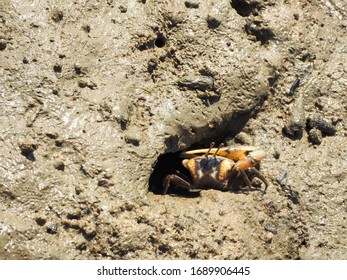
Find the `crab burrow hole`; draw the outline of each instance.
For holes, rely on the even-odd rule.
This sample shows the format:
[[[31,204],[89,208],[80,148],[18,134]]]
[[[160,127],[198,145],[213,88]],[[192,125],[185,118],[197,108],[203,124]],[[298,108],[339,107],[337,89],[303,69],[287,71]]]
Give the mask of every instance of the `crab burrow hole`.
[[[155,165],[154,166],[153,171],[149,179],[149,191],[150,191],[156,194],[162,194],[163,190],[163,184],[164,180],[167,175],[172,174],[179,172],[189,176],[189,172],[183,167],[182,162],[182,158],[179,157],[180,151],[175,153],[165,153],[159,156]],[[170,187],[167,193],[181,193],[185,190],[174,189]]]

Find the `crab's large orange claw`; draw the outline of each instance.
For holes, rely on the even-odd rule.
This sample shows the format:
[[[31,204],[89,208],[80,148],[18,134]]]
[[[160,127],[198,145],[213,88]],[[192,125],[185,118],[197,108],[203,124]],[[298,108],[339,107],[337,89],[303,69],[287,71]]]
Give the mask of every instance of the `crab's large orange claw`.
[[[225,157],[234,161],[237,161],[246,156],[254,153],[255,154],[251,156],[255,158],[255,159],[259,158],[259,161],[263,159],[265,156],[265,152],[254,146],[230,146],[221,148],[204,149],[200,149],[188,151],[181,153],[180,156],[185,158],[189,158],[205,154],[208,152],[210,154],[215,154],[222,157]],[[262,154],[263,152],[263,156],[262,158]]]
[[[266,156],[266,154],[264,150],[258,149],[253,151],[248,155],[248,156],[252,157],[255,161],[259,162],[265,158]]]
[[[254,153],[254,157],[252,154],[252,157],[260,158],[262,154],[258,153],[260,154],[256,153],[259,151],[263,152],[263,151],[258,148],[259,147],[251,146],[230,146],[223,148],[216,152],[220,156],[222,156],[228,158],[234,161],[237,161],[249,155]],[[264,152],[264,156],[265,156],[265,152]],[[213,149],[216,150],[218,149]]]
[[[264,159],[266,155],[265,151],[264,151],[260,149],[256,149],[248,154],[243,156],[236,162],[235,167],[239,168],[244,170],[248,168],[253,167],[257,164],[262,160]]]

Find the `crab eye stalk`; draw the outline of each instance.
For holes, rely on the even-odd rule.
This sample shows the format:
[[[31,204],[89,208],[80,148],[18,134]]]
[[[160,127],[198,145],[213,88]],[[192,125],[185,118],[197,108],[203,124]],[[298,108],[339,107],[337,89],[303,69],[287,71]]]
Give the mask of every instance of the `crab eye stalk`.
[[[211,150],[215,145],[214,141],[213,143],[212,141],[208,150],[205,155],[206,159],[207,158]]]
[[[214,154],[215,158],[218,153],[220,149],[224,147],[224,145],[222,142],[218,147]]]

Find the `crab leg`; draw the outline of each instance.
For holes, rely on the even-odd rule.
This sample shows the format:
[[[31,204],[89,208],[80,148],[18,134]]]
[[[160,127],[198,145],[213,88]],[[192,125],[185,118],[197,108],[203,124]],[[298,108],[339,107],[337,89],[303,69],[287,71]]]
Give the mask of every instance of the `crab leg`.
[[[232,190],[238,187],[243,183],[241,182],[245,182],[249,190],[251,190],[252,186],[251,182],[248,177],[248,176],[245,171],[245,170],[238,168],[236,168],[234,167],[231,172],[229,178],[236,178],[233,180],[229,180],[227,185],[226,190]]]
[[[266,179],[256,168],[252,167],[247,170],[251,170],[251,171],[255,176],[256,177],[260,179],[265,185],[265,190],[263,191],[266,191],[268,186],[268,183]]]
[[[178,176],[173,174],[174,175],[168,175],[165,177],[164,184],[163,195],[165,195],[167,193],[168,189],[170,186],[171,182],[174,182],[175,185],[182,188],[187,189],[189,189],[188,190],[192,188],[190,183],[182,178]]]
[[[250,189],[252,185],[245,171],[245,170],[249,170],[251,172],[262,181],[265,185],[265,191],[267,190],[268,184],[267,180],[265,178],[254,166],[258,164],[264,157],[265,159],[265,152],[262,150],[258,149],[251,152],[247,155],[243,155],[235,164],[235,170],[237,170],[242,177],[249,188]]]

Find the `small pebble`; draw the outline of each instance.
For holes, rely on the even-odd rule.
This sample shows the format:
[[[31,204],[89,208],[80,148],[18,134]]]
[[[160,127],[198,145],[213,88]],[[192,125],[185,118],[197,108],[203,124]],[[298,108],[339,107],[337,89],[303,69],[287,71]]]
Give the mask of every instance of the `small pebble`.
[[[221,23],[221,21],[213,16],[208,16],[207,20],[208,28],[211,29],[215,29],[219,27]]]
[[[243,145],[251,145],[252,141],[249,135],[244,132],[241,132],[237,134],[234,139],[235,139],[235,142],[240,144]]]
[[[186,8],[197,9],[198,9],[200,5],[199,2],[195,1],[185,1],[185,4]]]
[[[82,30],[86,32],[86,33],[90,33],[91,29],[90,25],[86,24],[82,26]]]
[[[126,13],[127,11],[127,6],[121,5],[117,8],[119,9],[121,13]]]
[[[25,140],[20,143],[19,142],[19,147],[22,153],[23,154],[25,155],[33,153],[38,148],[38,144],[37,141],[33,140]]]
[[[329,135],[334,135],[336,132],[336,130],[334,126],[327,120],[321,117],[318,116],[308,117],[307,124],[308,128],[315,128],[319,130],[324,134]]]
[[[302,134],[303,129],[305,125],[305,113],[302,94],[301,96],[300,94],[294,103],[291,109],[291,113],[287,122],[286,126],[284,127],[284,131],[289,135],[295,137],[300,137]]]
[[[264,229],[269,232],[275,234],[279,233],[278,232],[274,225],[268,224],[268,223],[264,225]]]
[[[63,12],[57,9],[53,9],[52,13],[51,14],[51,19],[55,22],[57,23],[63,20]]]
[[[78,86],[81,88],[83,88],[87,87],[88,83],[87,81],[81,79],[81,80],[78,81]]]
[[[58,132],[53,130],[50,130],[45,133],[47,137],[51,138],[52,139],[57,139],[59,136]]]
[[[5,50],[7,46],[6,42],[4,42],[0,41],[0,51],[1,51]]]
[[[126,143],[131,144],[135,146],[139,146],[140,145],[141,139],[142,136],[140,132],[134,129],[131,129],[126,132],[124,136],[124,139]]]
[[[56,169],[62,171],[64,171],[65,167],[65,165],[63,161],[58,159],[57,159],[55,160],[54,160],[53,164],[55,168]]]
[[[37,224],[37,225],[42,226],[46,224],[47,220],[48,219],[44,216],[40,216],[35,219],[35,220]]]
[[[309,131],[309,140],[313,143],[318,145],[321,144],[322,140],[322,133],[319,129],[315,128],[314,128]]]
[[[103,187],[107,187],[114,186],[115,184],[114,180],[110,179],[102,178],[103,179],[99,179],[98,182],[98,186]]]
[[[187,87],[185,88],[191,89],[206,90],[210,91],[214,89],[214,78],[210,76],[188,76],[181,79],[177,82],[178,86],[183,87]]]
[[[289,94],[292,95],[294,94],[296,90],[300,85],[300,80],[301,79],[297,78],[292,85],[289,91]]]
[[[57,230],[57,225],[54,221],[52,222],[51,222],[47,228],[47,233],[52,234],[56,234],[58,229]]]

